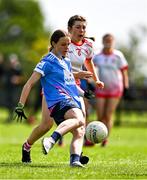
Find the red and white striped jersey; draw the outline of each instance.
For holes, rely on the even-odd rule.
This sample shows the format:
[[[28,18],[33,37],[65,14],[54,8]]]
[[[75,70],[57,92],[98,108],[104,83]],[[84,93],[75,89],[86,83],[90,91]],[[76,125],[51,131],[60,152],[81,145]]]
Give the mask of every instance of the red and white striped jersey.
[[[67,55],[70,60],[71,60],[72,68],[73,72],[78,72],[82,70],[82,66],[83,66],[85,60],[87,59],[91,60],[94,54],[94,50],[92,42],[91,42],[87,39],[83,39],[83,43],[81,44],[80,45],[73,42],[72,41],[70,45],[69,46],[69,50],[68,55]]]
[[[123,53],[118,50],[114,49],[112,54],[108,55],[107,55],[102,52],[94,56],[93,61],[95,65],[98,69],[98,75],[101,81],[103,81],[105,85],[104,88],[105,89],[97,89],[97,91],[96,92],[98,97],[119,97],[122,95],[123,89],[123,80],[122,73],[121,71],[129,67],[127,61],[124,56]]]

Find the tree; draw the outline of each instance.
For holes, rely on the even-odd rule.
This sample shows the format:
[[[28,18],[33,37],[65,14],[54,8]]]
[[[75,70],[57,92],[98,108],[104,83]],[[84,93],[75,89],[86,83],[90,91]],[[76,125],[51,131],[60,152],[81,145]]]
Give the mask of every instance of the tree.
[[[143,53],[141,50],[141,45],[145,39],[145,38],[147,34],[147,27],[141,25],[134,29],[131,29],[129,33],[129,39],[128,44],[123,44],[119,43],[119,48],[125,55],[128,61],[129,65],[129,78],[132,83],[138,85],[142,84],[145,78],[147,78],[147,65],[146,67],[147,62],[147,58]]]
[[[17,53],[24,64],[24,66],[26,65],[27,66],[26,70],[32,69],[32,66],[37,63],[31,58],[34,58],[33,54],[35,54],[36,47],[35,43],[41,43],[39,47],[39,52],[37,52],[37,56],[34,57],[37,58],[41,58],[42,54],[46,52],[48,50],[46,49],[47,45],[49,36],[45,30],[44,25],[44,19],[39,6],[38,2],[33,0],[0,0],[0,46],[1,52],[7,55],[11,53]],[[29,68],[28,65],[27,67],[28,63],[27,61],[29,61]]]

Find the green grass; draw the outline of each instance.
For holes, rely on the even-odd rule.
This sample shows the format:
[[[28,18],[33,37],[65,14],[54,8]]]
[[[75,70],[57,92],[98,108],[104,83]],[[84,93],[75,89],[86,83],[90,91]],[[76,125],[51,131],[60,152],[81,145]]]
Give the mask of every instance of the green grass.
[[[146,126],[147,128],[147,112],[143,111],[123,111],[119,112],[115,114],[114,113],[113,119],[117,126],[119,123],[119,125],[124,126],[138,126],[136,127],[141,126],[139,127],[143,126],[142,127]],[[90,115],[90,120],[95,120],[97,119],[95,111],[93,110],[91,114]]]
[[[56,145],[47,156],[44,156],[41,151],[40,140],[34,145],[31,152],[32,154],[32,164],[21,164],[21,148],[22,144],[30,133],[33,127],[25,124],[17,124],[13,123],[10,125],[0,123],[0,179],[147,179],[147,132],[146,128],[136,127],[131,128],[127,127],[120,127],[118,128],[114,127],[111,133],[108,146],[105,148],[103,148],[98,144],[93,147],[84,147],[83,149],[84,153],[90,157],[90,161],[85,169],[73,168],[69,167],[69,143],[71,138],[70,134],[65,136],[64,138],[66,145],[62,148]],[[46,134],[50,136],[50,133]]]

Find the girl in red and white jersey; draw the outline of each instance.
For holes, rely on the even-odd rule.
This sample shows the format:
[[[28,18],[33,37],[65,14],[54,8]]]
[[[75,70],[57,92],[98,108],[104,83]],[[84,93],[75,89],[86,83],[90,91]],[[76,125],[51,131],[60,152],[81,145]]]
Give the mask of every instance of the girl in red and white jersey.
[[[80,86],[80,81],[81,79],[85,79],[87,80],[91,78],[93,79],[96,85],[96,87],[101,89],[104,87],[104,83],[100,81],[96,72],[92,59],[94,55],[94,47],[92,39],[86,38],[85,39],[87,22],[86,20],[83,16],[77,15],[75,15],[70,18],[68,22],[68,32],[70,33],[71,41],[69,48],[68,56],[71,61],[73,73],[76,80],[77,85]],[[86,113],[84,100],[81,96],[81,102],[83,109],[83,110],[85,113],[85,119],[86,117]],[[91,143],[86,140],[84,144],[87,145],[91,145]],[[83,69],[83,65],[86,67],[87,71],[84,71]]]
[[[81,16],[77,15],[75,15],[70,18],[68,22],[68,30],[70,34],[71,40],[71,44],[69,45],[69,49],[68,56],[71,61],[72,65],[73,73],[77,83],[80,87],[80,79],[88,79],[92,77],[96,84],[97,88],[101,88],[100,89],[104,87],[104,83],[100,81],[97,74],[93,63],[92,58],[94,54],[94,50],[92,42],[89,39],[85,38],[86,28],[87,23],[85,18]],[[84,71],[82,68],[84,64],[87,70],[88,71]]]
[[[105,86],[103,90],[102,90],[98,88],[96,90],[97,104],[96,108],[98,120],[99,120],[105,123],[110,133],[110,129],[112,128],[112,117],[123,94],[123,89],[129,87],[128,74],[128,64],[122,52],[118,50],[114,49],[114,38],[111,34],[107,34],[103,36],[103,47],[102,51],[94,56],[93,60],[96,67],[97,67],[99,78],[104,82]],[[106,145],[107,141],[106,139],[102,144],[102,145]]]
[[[73,72],[75,77],[77,81],[77,84],[80,85],[80,79],[87,79],[92,77],[94,80],[98,88],[103,88],[104,86],[103,82],[100,81],[95,70],[94,64],[93,63],[92,58],[94,54],[94,50],[93,46],[92,41],[86,38],[84,38],[85,36],[87,23],[85,18],[81,16],[77,15],[75,15],[70,18],[68,22],[68,30],[70,34],[71,40],[71,45],[70,43],[69,48],[68,57],[70,58],[72,65]],[[83,72],[82,67],[84,64],[88,71],[84,71]]]

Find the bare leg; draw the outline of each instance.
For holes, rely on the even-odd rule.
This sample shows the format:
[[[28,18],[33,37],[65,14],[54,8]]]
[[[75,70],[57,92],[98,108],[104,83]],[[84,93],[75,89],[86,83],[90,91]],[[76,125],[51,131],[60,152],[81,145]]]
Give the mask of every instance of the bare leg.
[[[73,108],[73,109],[68,110],[65,114],[64,116],[66,120],[61,123],[56,129],[55,131],[62,135],[62,136],[69,132],[70,131],[82,126],[85,125],[85,120],[84,122],[83,114],[81,110],[77,108]]]
[[[42,98],[42,120],[40,124],[35,128],[34,128],[32,132],[27,140],[27,142],[31,145],[32,145],[41,137],[51,129],[53,125],[53,120],[50,116],[49,110],[48,110],[46,102],[44,96]]]
[[[44,138],[42,142],[43,153],[47,155],[50,150],[59,139],[62,136],[69,132],[72,132],[73,136],[71,143],[70,152],[70,165],[73,166],[83,167],[83,166],[80,161],[80,158],[82,150],[84,133],[85,125],[85,120],[83,116],[83,114],[81,110],[77,108],[72,108],[65,113],[64,118],[67,119],[60,124],[49,138]]]
[[[106,99],[104,98],[97,98],[96,103],[96,105],[95,109],[96,107],[97,120],[102,121],[104,115],[105,109]]]
[[[52,125],[53,125],[53,121],[50,117],[49,110],[48,110],[46,102],[44,96],[42,99],[42,120],[40,124],[35,128],[33,130],[26,142],[23,144],[22,151],[22,162],[29,163],[31,162],[30,152],[31,148],[32,145],[42,136],[51,129]]]
[[[101,98],[97,99],[97,108],[96,106],[98,120],[102,121],[107,127],[108,129],[109,135],[111,130],[111,129],[113,125],[112,117],[117,107],[120,100],[120,98]],[[102,142],[102,146],[105,146],[107,143],[107,139]]]
[[[108,99],[107,99],[105,107],[105,112],[102,119],[106,126],[107,126],[108,130],[109,134],[111,129],[112,128],[113,124],[112,118],[114,113],[115,113],[117,107],[120,101],[120,98],[110,98]]]
[[[81,155],[83,145],[83,141],[85,132],[85,127],[83,126],[77,129],[72,131],[73,136],[70,147],[70,154],[76,154]]]

